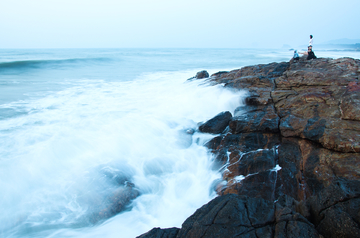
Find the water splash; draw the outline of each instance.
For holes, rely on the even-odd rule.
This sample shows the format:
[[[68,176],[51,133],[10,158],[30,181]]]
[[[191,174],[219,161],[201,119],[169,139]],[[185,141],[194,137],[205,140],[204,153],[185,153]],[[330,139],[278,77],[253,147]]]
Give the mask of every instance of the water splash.
[[[105,82],[101,80],[78,80],[66,89],[50,95],[8,104],[7,106],[23,111],[23,114],[8,118],[0,121],[0,162],[1,166],[0,189],[4,192],[1,200],[2,208],[0,234],[17,237],[26,237],[30,235],[34,237],[117,237],[120,231],[123,237],[134,237],[156,226],[167,227],[178,226],[199,207],[216,195],[211,190],[212,182],[221,176],[211,169],[211,158],[203,145],[211,136],[196,132],[198,122],[207,120],[222,111],[233,111],[240,103],[243,94],[229,91],[220,86],[208,86],[202,81],[185,82],[184,79],[193,74],[188,72],[166,72],[164,73],[146,74],[134,81],[118,82]],[[89,217],[105,208],[109,197],[123,186],[125,182],[132,182],[141,195],[134,200],[128,210],[101,223],[92,223]],[[187,133],[188,129],[195,133]]]

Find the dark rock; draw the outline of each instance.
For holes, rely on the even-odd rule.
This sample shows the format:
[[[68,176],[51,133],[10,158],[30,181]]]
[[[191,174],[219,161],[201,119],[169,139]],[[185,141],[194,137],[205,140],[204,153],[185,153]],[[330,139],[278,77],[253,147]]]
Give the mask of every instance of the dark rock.
[[[193,77],[188,79],[188,80],[201,79],[205,78],[209,78],[209,73],[205,70],[197,72],[196,76]]]
[[[252,93],[251,95],[245,98],[245,103],[246,105],[255,106],[261,105],[263,104],[259,104],[259,100],[260,96],[255,93]]]
[[[134,171],[132,167],[124,164],[113,163],[103,164],[96,167],[89,171],[89,178],[93,181],[92,188],[95,192],[90,196],[82,196],[78,202],[87,204],[89,208],[88,211],[89,215],[84,218],[84,222],[95,224],[118,214],[129,209],[131,204],[131,201],[140,195],[139,191],[136,187],[134,183],[132,183]]]
[[[263,149],[269,149],[275,146],[280,144],[280,134],[268,133],[254,132],[252,133],[229,134],[224,137],[220,144],[219,149],[224,149],[229,152],[236,151],[240,151],[243,153],[249,152],[254,150]]]
[[[293,238],[298,237],[304,238],[311,237],[318,238],[319,236],[314,226],[303,216],[295,211],[296,207],[296,200],[283,196],[276,204],[260,198],[249,198],[245,196],[241,196],[230,194],[229,195],[219,196],[200,208],[182,224],[182,229],[175,228],[165,229],[155,228],[137,238],[175,238],[196,238],[201,237],[212,238],[249,237],[258,238],[289,237]]]
[[[276,166],[276,162],[277,158],[276,151],[273,149],[262,149],[264,150],[259,150],[250,152],[243,155],[240,160],[236,165],[233,163],[228,167],[229,171],[231,166],[236,166],[238,170],[237,172],[241,175],[246,176],[250,174],[254,174],[260,172],[261,172],[272,169]]]
[[[312,222],[316,225],[318,232],[326,237],[360,237],[360,217],[359,213],[360,209],[360,181],[353,181],[341,178],[336,180],[329,186],[314,196],[308,199],[307,202],[310,208]]]
[[[279,147],[279,166],[283,169],[279,173],[278,181],[283,185],[279,189],[280,194],[288,194],[298,200],[303,200],[319,192],[326,184],[328,178],[319,176],[318,168],[320,163],[320,159],[319,155],[321,151],[317,145],[307,141],[292,138],[290,139],[283,139],[282,143]]]
[[[183,223],[182,227],[179,232],[177,238],[214,237],[251,237],[250,233],[254,235],[258,231],[259,235],[272,229],[267,225],[273,223],[275,219],[274,212],[274,207],[273,203],[258,198],[251,199],[231,194],[230,195],[220,196],[211,201],[199,209]]]
[[[280,119],[276,113],[274,107],[271,103],[270,105],[250,106],[243,107],[239,108],[235,111],[235,116],[231,120],[229,124],[230,129],[233,134],[238,134],[244,132],[270,132],[275,133],[279,131],[279,125]]]
[[[177,235],[180,229],[178,228],[170,228],[166,229],[154,228],[148,232],[143,234],[139,236],[136,237],[138,238],[176,238]]]
[[[260,197],[266,200],[275,201],[276,198],[274,193],[276,184],[277,172],[275,171],[270,170],[266,171],[260,172],[254,175],[250,175],[246,177],[241,181],[237,181],[237,176],[227,182],[228,183],[221,188],[219,188],[223,191],[219,194],[227,194],[231,193],[241,195],[245,195],[249,197]],[[227,175],[225,173],[225,178]]]
[[[232,114],[229,112],[228,111],[220,113],[213,118],[203,124],[199,127],[199,130],[204,133],[218,134],[223,132],[228,125],[232,117]]]
[[[353,238],[360,237],[360,230],[359,223],[354,220],[351,214],[347,213],[348,207],[352,207],[349,209],[355,209],[359,212],[360,204],[360,199],[350,201],[346,203],[348,204],[336,205],[327,209],[321,214],[325,217],[323,219],[317,227],[318,231],[326,237],[333,238]]]
[[[278,162],[281,169],[278,174],[278,183],[282,185],[278,187],[277,194],[287,194],[298,200],[304,200],[319,193],[323,188],[328,186],[339,177],[346,178],[352,180],[360,180],[360,170],[357,165],[359,164],[360,158],[360,154],[348,153],[341,153],[328,150],[321,147],[320,145],[304,139],[290,138],[283,138],[281,144],[278,149]]]
[[[360,198],[360,181],[349,180],[342,178],[333,181],[329,186],[325,188],[317,194],[308,199],[307,202],[310,206],[312,215],[313,215],[315,224],[318,224],[322,218],[321,213],[325,210],[335,205],[354,199]],[[358,216],[356,220],[360,221]]]
[[[215,137],[206,143],[204,146],[213,151],[217,150],[218,149],[219,149],[220,144],[224,136],[217,136]]]
[[[121,212],[127,209],[129,205],[132,200],[139,196],[140,192],[136,189],[134,184],[127,182],[124,187],[120,187],[110,195],[103,199],[104,200],[99,201],[97,208],[102,210],[91,215],[90,220],[90,222],[95,223],[100,221],[111,217],[116,215]]]
[[[277,159],[277,145],[280,144],[280,139],[278,134],[264,133],[242,133],[240,134],[228,134],[223,137],[214,138],[212,142],[214,146],[212,151],[215,155],[214,168],[218,168],[218,169],[226,167],[222,170],[223,178],[228,183],[220,185],[217,190],[219,194],[235,193],[238,194],[246,194],[255,184],[259,184],[259,189],[255,189],[253,194],[256,195],[256,193],[263,189],[262,197],[267,197],[274,200],[274,185],[277,175],[269,172],[275,167]],[[245,176],[254,172],[255,175],[247,177],[239,183],[239,176]],[[273,182],[268,184],[263,184],[270,177],[272,177]],[[265,171],[265,174],[260,173]],[[219,140],[221,141],[219,145]]]
[[[236,151],[230,153],[228,160],[228,165],[223,175],[223,179],[228,181],[236,177],[241,176],[247,176],[253,174],[255,177],[258,173],[273,169],[276,165],[277,155],[276,149],[274,148],[272,149],[265,149],[253,151],[245,153],[240,153]],[[244,181],[240,182],[243,183]]]
[[[297,238],[298,237],[308,238],[313,237],[319,237],[319,235],[313,224],[308,221],[305,217],[296,211],[297,206],[297,201],[290,197],[286,196],[281,196],[276,203],[275,217],[276,217],[275,233],[275,237]]]
[[[197,73],[195,77],[198,79],[208,78],[209,77],[209,73],[205,70],[198,72]]]
[[[226,150],[220,149],[220,144],[224,136],[222,135],[215,137],[206,143],[205,144],[204,146],[211,150],[216,156],[215,157],[213,161],[212,168],[214,170],[218,170],[222,168],[227,162],[228,158],[227,157]]]
[[[217,72],[211,75],[211,77],[220,77],[221,75],[229,73],[229,71],[221,71]]]

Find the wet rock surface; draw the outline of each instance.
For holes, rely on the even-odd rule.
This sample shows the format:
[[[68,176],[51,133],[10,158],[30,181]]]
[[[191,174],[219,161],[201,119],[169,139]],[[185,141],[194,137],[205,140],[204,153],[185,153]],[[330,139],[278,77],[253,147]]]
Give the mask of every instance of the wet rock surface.
[[[176,235],[163,237],[360,237],[360,85],[359,81],[360,71],[360,60],[348,58],[332,59],[326,57],[313,60],[305,60],[250,66],[228,72],[220,72],[212,75],[208,80],[214,84],[222,84],[233,89],[246,90],[250,93],[243,106],[237,108],[226,125],[214,120],[208,123],[214,128],[221,125],[222,130],[216,130],[218,135],[204,145],[214,154],[214,169],[221,170],[223,181],[215,187],[219,196],[199,209],[184,222]]]
[[[218,134],[223,132],[229,124],[229,123],[232,118],[232,114],[228,111],[220,113],[213,118],[209,120],[203,124],[199,126],[199,131],[203,132],[204,133]]]
[[[295,200],[291,197],[283,196],[275,203],[261,198],[253,198],[231,194],[220,196],[211,201],[199,209],[183,223],[181,229],[177,228],[163,229],[156,228],[138,237],[141,238],[153,238],[157,237],[168,238],[190,238],[207,237],[211,238],[224,237],[286,237],[297,238],[320,237],[314,225],[296,210],[297,205]]]
[[[339,178],[330,185],[317,194],[306,201],[308,205],[311,214],[310,218],[316,226],[320,233],[327,237],[360,237],[360,193],[360,181],[356,181]]]
[[[140,238],[176,238],[177,235],[180,229],[178,228],[170,228],[166,229],[154,228],[153,229],[146,233],[140,236],[137,237]]]
[[[207,78],[209,77],[209,73],[205,70],[197,72],[197,74],[193,77],[188,79],[189,81],[197,79],[202,79]]]
[[[139,191],[135,187],[135,185],[129,182],[125,182],[125,186],[121,186],[109,195],[104,198],[100,200],[96,206],[100,210],[94,213],[90,216],[90,223],[96,223],[117,215],[119,213],[129,209],[129,205],[131,201],[140,195]]]
[[[233,134],[238,134],[242,132],[255,132],[259,131],[264,132],[275,132],[275,133],[279,131],[279,121],[280,119],[276,113],[274,107],[271,103],[270,105],[265,105],[253,106],[251,105],[243,107],[240,107],[235,110],[235,116],[229,124],[229,126]]]

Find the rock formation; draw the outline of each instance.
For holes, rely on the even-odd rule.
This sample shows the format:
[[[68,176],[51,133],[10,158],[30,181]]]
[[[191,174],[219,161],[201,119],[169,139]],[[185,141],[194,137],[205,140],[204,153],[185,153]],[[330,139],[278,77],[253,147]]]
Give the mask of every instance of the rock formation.
[[[305,60],[250,66],[228,72],[221,72],[214,74],[209,78],[209,82],[234,89],[249,91],[250,95],[246,100],[246,105],[236,109],[232,117],[225,117],[223,112],[204,124],[219,129],[205,130],[198,128],[205,133],[219,134],[205,145],[214,155],[214,168],[222,168],[223,182],[218,184],[217,191],[220,196],[199,209],[184,222],[181,229],[175,228],[171,230],[154,229],[140,237],[333,237],[360,237],[360,82],[360,60],[348,58],[332,59],[326,57],[309,61]]]
[[[209,77],[209,73],[205,70],[198,72],[197,73],[194,77],[188,79],[188,80],[192,81],[191,80],[197,79],[201,79],[208,78]]]

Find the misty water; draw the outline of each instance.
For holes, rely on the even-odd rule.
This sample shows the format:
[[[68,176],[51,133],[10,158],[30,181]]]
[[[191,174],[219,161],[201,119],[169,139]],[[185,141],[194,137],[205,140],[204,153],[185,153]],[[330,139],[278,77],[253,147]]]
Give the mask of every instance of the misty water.
[[[135,237],[155,227],[181,227],[182,222],[196,210],[216,196],[213,186],[221,177],[219,172],[212,169],[212,156],[203,145],[216,135],[197,133],[198,123],[203,122],[223,111],[233,111],[242,104],[247,90],[233,92],[220,85],[212,86],[205,80],[186,80],[201,70],[207,70],[210,74],[220,71],[236,69],[242,66],[290,60],[293,52],[286,50],[221,49],[26,49],[2,49],[0,57],[0,237]],[[115,216],[94,222],[91,218],[110,204],[109,197],[125,187],[130,182],[140,195],[130,203],[126,210]],[[360,52],[331,52],[323,51],[321,57],[338,57],[347,56],[359,58]]]

